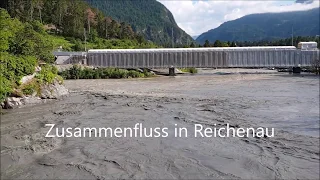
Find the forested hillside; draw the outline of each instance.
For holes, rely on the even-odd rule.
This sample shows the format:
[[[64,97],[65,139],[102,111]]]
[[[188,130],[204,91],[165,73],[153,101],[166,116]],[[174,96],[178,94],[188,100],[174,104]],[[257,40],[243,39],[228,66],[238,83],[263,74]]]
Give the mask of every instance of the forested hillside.
[[[133,30],[138,33],[143,35],[147,39],[162,45],[166,47],[172,47],[172,33],[174,38],[174,47],[190,44],[194,41],[191,36],[184,32],[176,23],[173,16],[169,10],[162,4],[155,0],[89,0],[85,0],[86,2],[102,11],[107,15],[112,17],[120,21],[126,22],[132,25]]]
[[[238,19],[224,23],[220,26],[207,32],[200,35],[196,40],[198,43],[203,44],[207,40],[213,42],[217,40],[228,41],[254,41],[271,40],[291,37],[293,29],[294,36],[314,36],[319,35],[320,28],[319,27],[319,9],[318,8],[305,11],[301,11],[278,13],[272,13],[256,14],[248,15]]]
[[[298,43],[301,42],[312,42],[314,41],[318,43],[318,48],[320,48],[320,38],[318,35],[317,37],[313,36],[297,36],[297,37],[282,39],[271,40],[253,41],[223,41],[217,40],[213,42],[211,42],[208,40],[206,40],[204,44],[199,46],[200,47],[242,47],[261,46],[292,46],[298,47]]]
[[[62,36],[72,43],[76,45],[75,50],[84,50],[83,46],[85,38],[85,33],[89,43],[89,47],[93,48],[132,48],[155,47],[150,43],[145,41],[143,37],[134,33],[130,25],[123,22],[120,23],[109,17],[104,16],[102,12],[97,9],[91,7],[83,1],[77,0],[6,0],[1,3],[1,7],[7,10],[11,16],[19,20],[23,23],[37,21],[44,25],[47,31],[51,34],[58,36]],[[93,43],[90,47],[90,42]]]
[[[147,41],[141,36],[134,33],[129,24],[118,22],[109,17],[104,16],[102,12],[91,7],[83,1],[75,0],[6,0],[1,1],[0,16],[0,82],[0,102],[9,95],[15,96],[32,92],[37,89],[44,83],[52,83],[53,79],[59,78],[56,70],[49,65],[54,62],[53,51],[62,46],[63,50],[68,51],[85,51],[85,46],[88,48],[144,48],[157,47],[152,43]],[[33,74],[40,62],[45,62],[48,66],[43,67],[32,82],[26,85],[21,85],[21,77]],[[85,38],[87,43],[84,42]]]

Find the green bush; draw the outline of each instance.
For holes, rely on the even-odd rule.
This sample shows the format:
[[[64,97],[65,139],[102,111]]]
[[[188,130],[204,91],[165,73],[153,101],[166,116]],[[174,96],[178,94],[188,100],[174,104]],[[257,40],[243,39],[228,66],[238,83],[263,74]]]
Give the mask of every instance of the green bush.
[[[312,72],[318,75],[319,73],[320,75],[320,59],[319,58],[315,58],[317,59],[314,59],[312,63],[311,72]]]
[[[128,77],[135,78],[137,78],[142,77],[141,73],[137,71],[133,70],[129,70],[128,75]]]
[[[81,76],[81,71],[82,71],[80,66],[76,65],[73,65],[73,67],[69,69],[70,79],[79,79]]]
[[[33,80],[25,84],[21,85],[21,87],[20,88],[23,93],[23,94],[27,95],[31,95],[35,92],[37,92],[38,96],[40,93],[40,85],[37,79],[33,79]]]
[[[63,71],[58,74],[63,77],[65,79],[107,79],[111,78],[112,79],[133,78],[145,77],[149,77],[154,76],[146,70],[142,73],[134,70],[130,70],[108,67],[110,68],[96,68],[98,69],[84,68],[79,67],[81,66],[75,65],[73,67],[68,70]]]
[[[1,73],[6,79],[11,80],[17,83],[20,81],[21,77],[32,74],[34,73],[36,64],[37,62],[36,58],[32,56],[15,56],[10,54],[6,52],[0,52],[0,58],[1,56],[0,63],[0,69]]]
[[[0,76],[0,102],[2,102],[12,91],[12,82],[11,82],[7,79],[1,75]]]
[[[180,71],[185,72],[186,72],[194,74],[198,72],[199,71],[195,68],[181,68]]]
[[[40,82],[41,83],[53,83],[54,79],[58,76],[56,67],[51,65],[48,65],[41,67],[41,71],[36,75],[36,77]]]

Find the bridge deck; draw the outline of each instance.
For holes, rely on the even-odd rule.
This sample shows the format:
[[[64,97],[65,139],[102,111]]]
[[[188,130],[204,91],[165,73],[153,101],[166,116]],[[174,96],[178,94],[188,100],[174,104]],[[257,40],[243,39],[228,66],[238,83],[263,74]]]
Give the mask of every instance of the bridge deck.
[[[313,50],[303,51],[291,46],[285,46],[283,47],[247,47],[225,48],[190,48],[168,49],[121,49],[111,50],[89,50],[87,54],[87,60],[86,64],[90,66],[101,67],[135,68],[167,68],[172,66],[177,68],[184,67],[196,67],[200,68],[221,67],[289,67],[301,65],[302,66],[311,66],[316,58],[319,58],[319,50]]]

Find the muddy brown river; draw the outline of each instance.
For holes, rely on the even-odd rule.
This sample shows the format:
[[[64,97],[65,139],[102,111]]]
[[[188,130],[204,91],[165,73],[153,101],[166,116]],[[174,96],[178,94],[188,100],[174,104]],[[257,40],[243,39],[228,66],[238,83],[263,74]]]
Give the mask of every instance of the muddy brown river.
[[[64,81],[71,94],[63,99],[33,106],[29,106],[7,111],[1,117],[1,179],[162,179],[319,179],[319,76],[305,75],[294,76],[287,74],[243,74],[221,75],[199,73],[193,76],[159,77],[147,79],[105,80],[76,80]],[[45,124],[54,124],[58,128],[110,127],[112,129],[133,127],[139,122],[146,128],[167,128],[168,137],[44,137],[49,129]],[[228,124],[233,127],[255,127],[274,128],[274,137],[195,137],[194,124],[200,124],[205,128],[222,127]],[[188,131],[188,137],[173,137],[175,127],[185,127]]]

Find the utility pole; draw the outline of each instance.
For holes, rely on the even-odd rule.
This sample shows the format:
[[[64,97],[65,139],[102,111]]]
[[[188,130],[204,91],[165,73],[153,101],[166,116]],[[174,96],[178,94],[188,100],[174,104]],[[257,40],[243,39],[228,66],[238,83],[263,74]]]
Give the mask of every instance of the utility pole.
[[[292,47],[293,45],[293,24],[292,26]]]
[[[84,27],[84,32],[85,44],[85,53],[87,51],[86,48],[86,29]]]
[[[172,48],[174,48],[174,41],[173,30],[173,26],[172,28]]]

